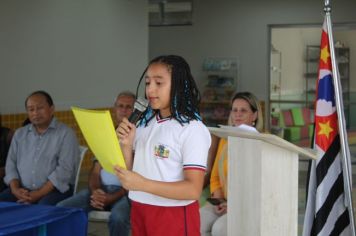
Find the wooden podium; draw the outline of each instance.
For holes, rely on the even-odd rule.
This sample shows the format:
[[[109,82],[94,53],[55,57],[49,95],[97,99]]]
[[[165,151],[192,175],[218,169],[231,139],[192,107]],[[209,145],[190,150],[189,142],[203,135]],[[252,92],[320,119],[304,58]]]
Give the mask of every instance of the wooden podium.
[[[237,128],[232,129],[220,128],[209,128],[210,132],[216,136],[228,139],[228,218],[228,236],[297,236],[298,218],[298,157],[299,155],[309,158],[316,159],[315,155],[311,152],[294,145],[274,135],[249,132],[241,130]]]

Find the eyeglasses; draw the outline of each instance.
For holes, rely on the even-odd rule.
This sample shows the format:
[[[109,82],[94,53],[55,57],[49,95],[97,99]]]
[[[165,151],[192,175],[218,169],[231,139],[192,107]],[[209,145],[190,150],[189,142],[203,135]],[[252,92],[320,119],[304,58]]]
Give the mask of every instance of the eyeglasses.
[[[132,110],[132,106],[130,105],[119,104],[114,106],[118,109]]]

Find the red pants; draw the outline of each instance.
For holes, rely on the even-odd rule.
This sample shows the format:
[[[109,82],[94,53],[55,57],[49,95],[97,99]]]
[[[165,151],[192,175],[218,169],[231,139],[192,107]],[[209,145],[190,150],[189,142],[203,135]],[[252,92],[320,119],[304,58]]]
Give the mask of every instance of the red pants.
[[[200,236],[200,224],[199,205],[197,201],[196,201],[189,205],[185,206],[177,206],[171,207],[159,206],[144,204],[132,201],[131,210],[131,220],[132,236]]]

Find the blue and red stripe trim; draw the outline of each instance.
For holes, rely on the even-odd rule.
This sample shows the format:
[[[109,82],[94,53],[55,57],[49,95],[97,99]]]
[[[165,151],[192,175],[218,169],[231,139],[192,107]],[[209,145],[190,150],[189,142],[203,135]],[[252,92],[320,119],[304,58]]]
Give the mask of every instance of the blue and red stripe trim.
[[[200,165],[190,164],[188,165],[183,165],[183,169],[186,170],[199,170],[204,171],[206,170],[206,166]]]

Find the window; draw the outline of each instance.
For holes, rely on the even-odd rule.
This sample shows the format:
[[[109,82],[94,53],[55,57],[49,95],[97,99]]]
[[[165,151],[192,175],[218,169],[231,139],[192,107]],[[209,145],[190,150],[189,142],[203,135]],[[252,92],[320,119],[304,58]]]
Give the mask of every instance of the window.
[[[270,81],[269,118],[269,125],[271,132],[277,134],[294,143],[301,146],[310,146],[310,140],[313,130],[309,127],[301,127],[311,124],[313,115],[315,95],[316,80],[317,80],[320,49],[321,25],[279,25],[270,27],[271,38],[270,55]],[[333,31],[335,51],[336,58],[340,75],[340,81],[342,89],[344,113],[348,132],[356,130],[356,75],[356,67],[353,59],[355,55],[354,51],[356,47],[356,23],[348,24],[334,24]],[[311,119],[306,119],[310,115]]]

